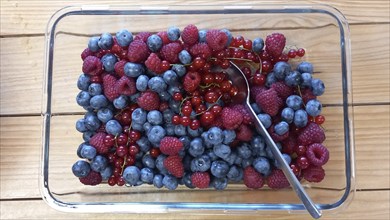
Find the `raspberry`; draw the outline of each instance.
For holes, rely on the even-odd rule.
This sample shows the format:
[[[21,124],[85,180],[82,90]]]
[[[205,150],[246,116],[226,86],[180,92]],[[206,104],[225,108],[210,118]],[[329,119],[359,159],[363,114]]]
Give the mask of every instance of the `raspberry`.
[[[252,86],[250,89],[250,95],[253,101],[257,100],[256,99],[256,96],[266,90],[266,88],[261,86]]]
[[[212,50],[219,51],[225,48],[226,45],[228,41],[228,37],[227,37],[226,33],[223,32],[219,30],[211,29],[212,30],[208,30],[206,36],[206,41],[208,45]]]
[[[121,77],[125,75],[124,72],[124,67],[127,62],[125,60],[121,60],[121,61],[116,62],[114,66],[114,69],[117,76]]]
[[[94,52],[93,52],[88,48],[87,48],[81,53],[81,57],[83,61],[84,61],[86,57],[91,56],[95,55],[94,54]]]
[[[325,139],[325,135],[323,129],[317,124],[313,122],[310,122],[302,131],[299,135],[297,139],[299,144],[307,146],[313,143],[322,143]]]
[[[103,78],[103,88],[104,94],[107,98],[108,100],[112,101],[120,95],[117,91],[115,87],[117,79],[112,75],[108,74],[106,74]]]
[[[182,50],[182,46],[180,43],[174,42],[172,43],[170,43],[163,46],[161,50],[161,56],[166,60],[171,63],[177,63],[179,62],[178,55],[181,50]]]
[[[115,86],[118,93],[124,95],[132,95],[136,93],[137,92],[136,88],[136,84],[134,78],[129,77],[125,76],[123,76],[117,81]]]
[[[326,164],[329,159],[329,152],[327,148],[323,145],[319,143],[315,143],[308,146],[306,152],[306,156],[311,164],[315,166],[321,166],[325,164]]]
[[[201,81],[201,77],[199,73],[197,72],[189,72],[184,76],[183,83],[183,87],[185,91],[190,92],[190,93],[195,91],[198,87]]]
[[[252,139],[253,133],[252,129],[246,125],[245,124],[241,124],[236,130],[236,137],[238,140],[245,141],[250,141]]]
[[[90,185],[92,186],[100,184],[102,181],[102,177],[100,173],[91,170],[87,176],[85,177],[79,178],[80,182],[84,184],[85,185]]]
[[[247,166],[244,170],[243,179],[244,177],[244,183],[248,188],[257,189],[263,187],[264,183],[263,179],[261,174],[256,171],[252,166]]]
[[[164,71],[161,67],[162,62],[161,60],[156,53],[151,53],[145,62],[145,66],[150,70],[155,73],[160,74],[164,72]]]
[[[177,155],[171,155],[166,158],[163,163],[164,167],[168,170],[169,173],[178,178],[181,178],[184,174],[184,168],[181,157],[180,157]]]
[[[268,130],[269,133],[272,138],[275,142],[279,142],[285,140],[289,137],[289,131],[288,131],[282,135],[278,135],[274,130],[274,125],[272,125]]]
[[[126,58],[126,54],[127,54],[126,50],[121,47],[121,46],[116,43],[114,43],[114,45],[112,47],[110,51],[115,55],[120,58],[122,58],[120,59]]]
[[[283,103],[283,102],[279,96],[278,96],[276,91],[272,88],[263,91],[256,96],[256,102],[257,104],[263,111],[271,116],[274,116],[278,114],[280,108],[282,107]]]
[[[85,73],[92,76],[101,74],[103,70],[103,66],[102,63],[99,58],[98,58],[94,56],[89,56],[85,58],[83,63],[82,70]]]
[[[211,123],[211,124],[207,126],[207,128],[216,127],[218,127],[222,129],[223,127],[223,122],[221,117],[216,117]]]
[[[288,86],[285,82],[279,82],[281,81],[274,83],[271,86],[277,93],[280,98],[284,100],[288,97],[293,94],[294,91],[293,88]]]
[[[168,155],[174,155],[178,154],[181,149],[182,151],[183,145],[183,144],[178,138],[174,137],[169,137],[167,136],[162,139],[160,143],[160,151],[165,154]]]
[[[237,105],[232,106],[232,109],[237,110],[243,115],[243,123],[249,125],[251,125],[253,123],[254,119],[253,115],[251,114],[249,109],[245,106],[241,104],[237,104]]]
[[[286,43],[286,39],[283,34],[279,33],[274,33],[272,34],[267,36],[266,38],[265,45],[266,45],[265,49],[269,55],[270,55],[274,58],[279,58],[282,53]]]
[[[208,172],[195,172],[191,175],[191,179],[193,186],[203,189],[204,188],[208,188],[210,183],[210,176]]]
[[[275,189],[279,189],[288,187],[290,185],[282,170],[276,169],[274,169],[268,177],[267,179],[267,183],[270,188]]]
[[[158,32],[157,35],[162,39],[163,45],[169,44],[171,42],[168,37],[168,35],[166,31],[161,31],[163,32]]]
[[[301,93],[303,102],[306,104],[309,100],[316,99],[316,97],[313,93],[311,89],[307,88],[303,89],[302,88]]]
[[[240,112],[229,107],[226,107],[222,109],[221,115],[223,126],[227,129],[234,129],[238,128],[241,124],[243,120],[243,116]]]
[[[149,54],[148,46],[147,45],[144,41],[140,40],[135,40],[131,42],[128,48],[127,57],[130,62],[142,63],[143,62],[148,58]]]
[[[181,37],[184,43],[189,45],[193,45],[198,42],[199,35],[198,34],[198,29],[195,25],[189,24],[191,25],[186,26],[183,30],[181,34]]]
[[[211,50],[207,44],[205,43],[197,43],[191,47],[189,51],[190,53],[193,57],[200,57],[204,59],[206,59],[210,58],[211,54]]]
[[[307,168],[303,170],[302,171],[304,179],[305,179],[310,182],[320,182],[324,179],[325,175],[325,172],[323,168],[321,167],[319,167],[313,166],[312,165]]]
[[[137,104],[143,109],[147,111],[156,110],[158,110],[159,109],[160,101],[159,97],[157,93],[152,91],[144,91],[137,100]]]
[[[287,139],[283,140],[282,145],[282,152],[290,155],[294,153],[294,150],[297,144],[297,141],[295,136],[289,135],[289,137]]]
[[[141,40],[146,43],[149,36],[151,36],[151,33],[149,32],[141,32],[137,34],[134,38],[134,40]]]
[[[107,154],[110,149],[111,148],[105,145],[104,144],[104,139],[107,134],[104,132],[99,132],[94,135],[93,135],[89,141],[90,145],[94,147],[96,149],[97,153],[102,154]]]

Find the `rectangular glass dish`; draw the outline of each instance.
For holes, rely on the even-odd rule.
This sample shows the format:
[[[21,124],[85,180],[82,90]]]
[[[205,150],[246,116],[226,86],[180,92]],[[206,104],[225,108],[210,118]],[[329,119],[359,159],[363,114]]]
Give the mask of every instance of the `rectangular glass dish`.
[[[319,98],[323,105],[323,115],[327,118],[324,126],[326,137],[325,144],[330,152],[330,160],[324,167],[326,174],[325,179],[320,183],[314,184],[302,182],[309,195],[322,211],[342,210],[351,200],[354,190],[354,157],[350,43],[348,23],[345,18],[337,9],[324,5],[300,5],[178,6],[145,7],[144,6],[84,6],[63,8],[54,14],[47,25],[45,45],[46,49],[43,92],[42,114],[43,118],[41,189],[44,200],[55,209],[68,212],[133,213],[154,213],[177,212],[211,214],[245,213],[258,215],[262,214],[269,215],[275,212],[296,213],[304,213],[305,209],[291,188],[276,191],[265,187],[259,190],[250,190],[243,184],[230,183],[224,191],[191,189],[179,185],[177,190],[158,189],[149,184],[136,187],[113,187],[103,184],[94,187],[82,185],[72,173],[71,166],[78,158],[76,152],[79,145],[83,141],[82,136],[75,128],[75,121],[83,116],[85,110],[76,104],[75,98],[79,92],[76,83],[81,71],[82,61],[79,54],[87,47],[89,37],[99,35],[104,32],[115,33],[124,27],[133,33],[144,31],[155,32],[165,30],[171,26],[177,26],[182,29],[189,24],[195,24],[199,29],[220,28],[227,28],[235,35],[242,35],[248,38],[263,37],[273,32],[281,32],[286,36],[288,45],[298,45],[306,50],[305,60],[313,63],[316,77],[322,79],[326,86],[326,93]]]

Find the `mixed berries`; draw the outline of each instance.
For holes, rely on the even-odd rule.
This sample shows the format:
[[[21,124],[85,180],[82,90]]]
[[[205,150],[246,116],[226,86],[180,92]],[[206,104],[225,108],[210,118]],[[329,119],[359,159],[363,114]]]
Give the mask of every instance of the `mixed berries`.
[[[231,83],[224,71],[214,71],[216,65],[226,70],[232,62],[240,67],[250,83],[251,97],[251,106],[276,143],[283,156],[297,178],[313,182],[321,182],[326,174],[323,167],[329,159],[329,152],[324,144],[325,132],[321,126],[326,120],[321,114],[322,106],[318,99],[325,91],[324,83],[313,76],[313,64],[300,60],[305,54],[305,49],[286,46],[287,38],[281,33],[273,33],[264,38],[247,39],[242,36],[235,36],[227,29],[199,30],[197,26],[190,24],[181,30],[177,27],[171,27],[164,31],[156,33],[142,32],[134,34],[125,29],[118,31],[114,37],[109,32],[89,39],[88,46],[81,54],[83,72],[76,83],[80,91],[76,98],[77,104],[86,110],[85,116],[76,122],[76,129],[81,132],[84,142],[78,147],[77,154],[80,158],[72,167],[73,174],[85,185],[95,185],[106,183],[112,186],[138,186],[144,184],[152,184],[158,188],[164,187],[172,191],[181,185],[191,188],[214,188],[221,191],[231,183],[241,182],[249,188],[258,189],[265,185],[274,189],[286,188],[289,184],[264,139],[254,128],[254,117],[244,105],[231,103],[232,98],[238,93],[238,88]]]

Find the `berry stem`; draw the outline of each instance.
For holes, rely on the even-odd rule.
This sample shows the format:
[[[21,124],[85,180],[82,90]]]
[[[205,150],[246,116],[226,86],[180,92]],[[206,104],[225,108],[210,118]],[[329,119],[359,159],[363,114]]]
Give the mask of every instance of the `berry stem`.
[[[211,84],[207,84],[203,86],[201,85],[198,86],[203,89],[204,89],[208,88],[212,86],[220,87],[220,85],[216,83],[209,83]]]
[[[217,104],[217,103],[222,97],[222,95],[220,96],[219,97],[216,102],[215,102],[206,109],[206,110],[195,115],[196,116],[202,115],[204,113],[210,110],[213,106]]]

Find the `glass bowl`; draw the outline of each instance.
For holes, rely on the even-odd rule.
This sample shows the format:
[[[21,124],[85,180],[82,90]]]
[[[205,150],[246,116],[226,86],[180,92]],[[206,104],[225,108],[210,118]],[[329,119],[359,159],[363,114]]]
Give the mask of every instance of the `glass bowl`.
[[[82,141],[81,134],[75,130],[75,121],[83,116],[84,110],[74,101],[78,91],[76,83],[81,71],[82,62],[80,54],[87,45],[89,37],[99,35],[103,32],[114,33],[124,27],[134,33],[143,31],[158,32],[174,25],[182,28],[191,23],[201,29],[214,28],[227,28],[235,35],[239,34],[251,39],[259,36],[263,37],[273,32],[281,32],[285,34],[288,45],[297,45],[306,49],[306,54],[303,59],[313,63],[316,77],[322,79],[326,86],[326,92],[320,99],[323,105],[323,115],[327,116],[324,126],[327,138],[324,143],[330,151],[330,161],[325,165],[326,177],[321,183],[314,184],[301,182],[319,209],[326,211],[342,210],[351,200],[354,190],[354,165],[353,130],[350,41],[348,24],[345,18],[337,9],[324,5],[262,5],[220,6],[162,6],[154,7],[132,6],[83,6],[63,8],[54,14],[47,25],[43,99],[42,107],[43,125],[42,148],[41,191],[44,199],[50,206],[58,210],[69,212],[130,213],[154,213],[177,212],[211,214],[271,214],[275,212],[296,213],[304,213],[305,209],[291,188],[276,191],[265,187],[259,190],[249,190],[242,184],[230,184],[224,191],[217,191],[212,189],[196,190],[180,186],[175,190],[157,189],[149,185],[144,185],[137,187],[111,187],[105,184],[92,187],[83,185],[72,175],[71,166],[77,160],[76,149]]]

